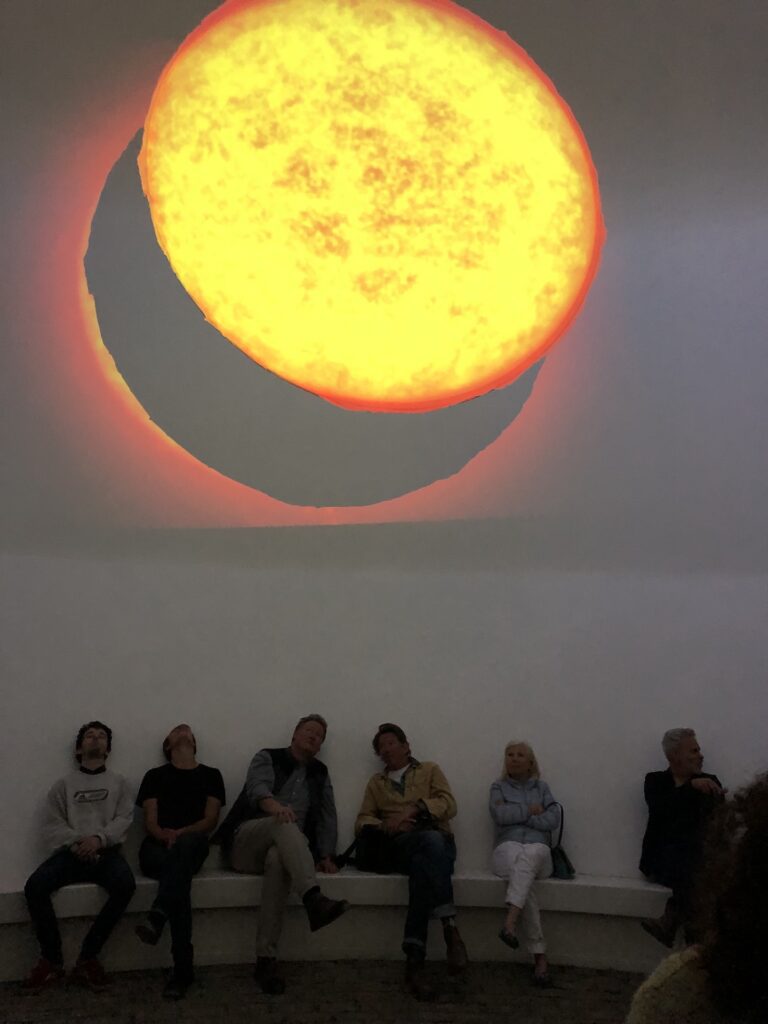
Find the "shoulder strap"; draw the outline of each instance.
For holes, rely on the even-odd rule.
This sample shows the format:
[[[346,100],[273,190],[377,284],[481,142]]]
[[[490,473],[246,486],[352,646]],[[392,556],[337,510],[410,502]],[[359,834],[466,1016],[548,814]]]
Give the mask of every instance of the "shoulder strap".
[[[562,843],[562,839],[564,827],[564,808],[558,801],[554,801],[546,806],[545,810],[553,806],[557,806],[560,811],[560,821],[557,841],[554,845],[554,847],[559,847]]]

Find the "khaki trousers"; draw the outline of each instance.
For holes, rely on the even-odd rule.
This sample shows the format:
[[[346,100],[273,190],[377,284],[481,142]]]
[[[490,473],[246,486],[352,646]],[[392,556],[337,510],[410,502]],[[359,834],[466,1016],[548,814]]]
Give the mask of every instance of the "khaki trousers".
[[[245,821],[236,831],[231,852],[231,866],[236,871],[263,875],[262,895],[257,938],[257,956],[275,957],[280,936],[285,904],[291,889],[300,897],[317,885],[315,866],[306,837],[295,823],[278,823],[272,816]]]

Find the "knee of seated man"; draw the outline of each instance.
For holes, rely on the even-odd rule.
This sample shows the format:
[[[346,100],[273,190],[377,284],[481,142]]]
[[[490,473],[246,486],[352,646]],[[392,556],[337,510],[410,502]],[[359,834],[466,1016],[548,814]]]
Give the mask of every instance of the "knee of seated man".
[[[135,878],[131,869],[127,862],[120,856],[113,866],[113,873],[110,878],[103,883],[104,887],[109,889],[110,892],[123,895],[130,898],[136,890],[136,883]]]
[[[27,899],[33,898],[45,891],[45,887],[42,883],[41,877],[37,869],[27,880],[24,887],[24,892]]]
[[[273,843],[266,852],[264,860],[266,865],[274,865],[278,863],[282,863],[282,860],[279,848]]]

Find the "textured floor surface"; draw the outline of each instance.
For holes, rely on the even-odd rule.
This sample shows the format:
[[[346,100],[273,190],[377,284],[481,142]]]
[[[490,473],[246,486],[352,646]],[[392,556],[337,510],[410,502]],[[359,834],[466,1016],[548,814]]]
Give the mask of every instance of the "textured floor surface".
[[[0,985],[0,1021],[4,1024],[57,1024],[70,1021],[85,1024],[164,1024],[168,1022],[205,1022],[209,1024],[262,1021],[266,1024],[359,1024],[486,1024],[497,1021],[531,1024],[622,1024],[633,992],[643,978],[636,974],[565,967],[553,970],[555,988],[543,992],[531,988],[528,968],[500,963],[474,963],[463,979],[448,979],[444,964],[429,965],[429,978],[442,989],[435,1003],[418,1003],[404,991],[400,962],[347,961],[314,963],[286,963],[284,969],[288,987],[284,996],[266,997],[255,987],[249,966],[198,968],[198,981],[183,1001],[172,1004],[160,998],[164,975],[158,971],[140,971],[115,974],[109,989],[97,994],[64,986],[32,995],[24,993],[17,982]]]

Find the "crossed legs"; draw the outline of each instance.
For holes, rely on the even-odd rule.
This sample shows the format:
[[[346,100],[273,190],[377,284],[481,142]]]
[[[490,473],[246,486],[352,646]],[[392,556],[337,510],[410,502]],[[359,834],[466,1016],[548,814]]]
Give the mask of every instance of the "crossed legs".
[[[166,918],[170,922],[173,961],[176,972],[181,978],[191,979],[193,967],[192,918],[190,892],[192,879],[202,866],[210,848],[205,833],[188,833],[179,836],[171,848],[149,837],[145,838],[140,850],[140,866],[144,874],[159,881],[158,891],[149,915],[149,920],[154,923],[154,941],[158,940]]]
[[[294,823],[278,823],[272,816],[245,821],[237,830],[231,852],[231,862],[233,870],[264,875],[257,939],[257,956],[276,958],[286,899],[291,889],[302,899],[309,891],[317,888],[315,866],[306,837]]]
[[[552,869],[550,847],[541,843],[524,844],[508,841],[497,846],[493,854],[493,869],[495,874],[507,880],[506,902],[507,914],[501,934],[502,939],[514,948],[517,944],[518,930],[525,946],[534,957],[536,977],[545,977],[547,972],[546,945],[542,931],[538,903],[532,887],[535,880],[550,877]]]

